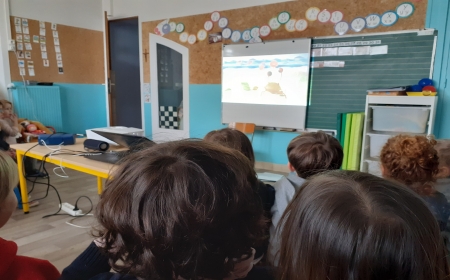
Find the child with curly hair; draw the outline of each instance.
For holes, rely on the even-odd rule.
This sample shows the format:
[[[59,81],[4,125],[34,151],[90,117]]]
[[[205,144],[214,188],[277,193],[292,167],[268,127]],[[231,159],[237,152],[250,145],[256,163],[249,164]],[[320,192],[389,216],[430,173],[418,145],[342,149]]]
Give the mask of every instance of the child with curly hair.
[[[407,186],[413,190],[423,198],[438,221],[441,232],[446,229],[448,220],[450,215],[450,205],[446,197],[435,189],[435,184],[439,170],[439,160],[437,152],[434,147],[437,142],[433,139],[422,136],[398,135],[389,139],[383,148],[380,155],[382,173],[384,177],[393,179]]]

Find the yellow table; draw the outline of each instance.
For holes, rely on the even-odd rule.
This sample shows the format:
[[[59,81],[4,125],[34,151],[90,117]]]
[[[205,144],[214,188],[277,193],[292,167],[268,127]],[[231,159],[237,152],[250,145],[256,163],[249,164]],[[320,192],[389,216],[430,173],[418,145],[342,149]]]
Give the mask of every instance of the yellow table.
[[[44,161],[92,175],[97,177],[98,194],[101,194],[103,189],[102,180],[108,178],[111,169],[114,165],[98,161],[91,160],[83,157],[84,156],[62,155],[55,154],[50,157],[46,157]],[[28,194],[26,179],[24,175],[23,162],[23,158],[26,151],[26,156],[40,160],[44,160],[44,156],[52,152],[49,148],[39,145],[35,147],[36,143],[28,143],[24,144],[17,144],[11,145],[11,148],[16,150],[17,156],[17,161],[19,176],[20,189],[22,197],[23,207],[24,214],[29,213]],[[84,147],[83,143],[85,139],[77,139],[75,145],[62,146],[62,149],[74,151],[84,151]],[[48,146],[55,149],[58,146]]]

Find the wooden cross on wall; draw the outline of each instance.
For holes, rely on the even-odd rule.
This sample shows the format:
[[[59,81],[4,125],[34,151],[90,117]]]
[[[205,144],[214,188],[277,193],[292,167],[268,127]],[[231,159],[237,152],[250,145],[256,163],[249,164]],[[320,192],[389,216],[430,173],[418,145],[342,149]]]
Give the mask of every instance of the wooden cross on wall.
[[[144,53],[143,53],[145,57],[145,62],[147,62],[147,56],[149,53],[146,48]]]

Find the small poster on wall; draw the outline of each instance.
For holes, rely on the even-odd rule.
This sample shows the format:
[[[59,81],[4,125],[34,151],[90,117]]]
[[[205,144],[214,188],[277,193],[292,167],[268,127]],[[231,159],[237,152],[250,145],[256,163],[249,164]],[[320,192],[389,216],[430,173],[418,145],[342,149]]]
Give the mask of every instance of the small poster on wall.
[[[220,32],[216,33],[209,34],[209,40],[208,40],[210,44],[214,43],[218,43],[222,42],[222,33]]]

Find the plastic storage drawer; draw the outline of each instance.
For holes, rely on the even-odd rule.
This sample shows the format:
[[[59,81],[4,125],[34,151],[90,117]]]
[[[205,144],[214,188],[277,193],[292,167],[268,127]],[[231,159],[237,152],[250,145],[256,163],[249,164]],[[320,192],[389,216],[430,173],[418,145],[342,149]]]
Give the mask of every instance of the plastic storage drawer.
[[[380,131],[408,132],[413,133],[425,133],[430,112],[430,108],[422,107],[405,107],[383,106],[370,106],[373,110],[373,130]]]

